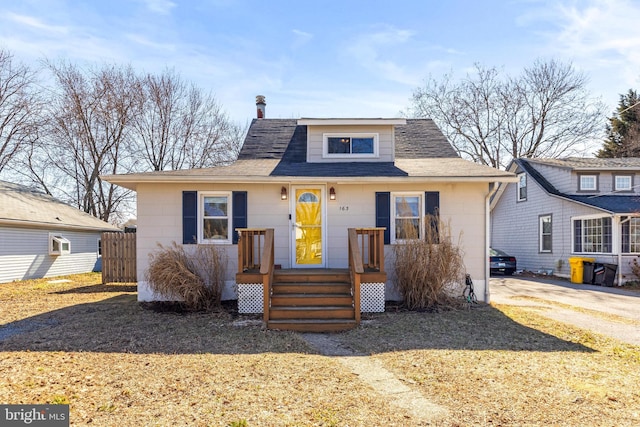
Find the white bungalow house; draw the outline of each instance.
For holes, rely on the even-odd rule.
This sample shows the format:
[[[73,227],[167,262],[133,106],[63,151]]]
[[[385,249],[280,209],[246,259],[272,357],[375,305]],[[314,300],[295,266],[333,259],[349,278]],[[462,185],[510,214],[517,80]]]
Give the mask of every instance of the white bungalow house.
[[[640,255],[640,194],[636,177],[640,172],[640,158],[599,159],[595,158],[565,158],[561,159],[515,159],[507,169],[518,175],[518,182],[501,185],[491,203],[491,243],[493,247],[503,250],[516,257],[520,269],[550,272],[556,275],[570,277],[572,273],[570,259],[575,262],[586,261],[611,266],[611,272],[617,272],[617,283],[636,279],[630,272],[630,263]],[[581,277],[571,277],[578,283]]]
[[[384,301],[397,298],[393,283],[391,246],[403,238],[395,224],[414,219],[420,237],[425,234],[423,218],[428,214],[437,215],[450,226],[452,236],[461,236],[467,272],[471,274],[481,299],[488,300],[489,197],[495,183],[515,181],[515,175],[461,159],[432,120],[387,118],[330,118],[266,119],[264,97],[257,98],[258,117],[252,121],[238,159],[233,164],[213,168],[105,176],[104,179],[137,192],[137,254],[138,277],[143,278],[152,252],[157,250],[158,244],[169,245],[175,242],[185,245],[214,244],[226,249],[229,258],[228,297],[239,299],[240,310],[262,312],[269,328],[326,330],[347,328],[344,318],[357,324],[361,311],[384,311]],[[334,295],[344,292],[347,300],[324,298],[332,307],[315,307],[313,315],[300,308],[313,305],[284,293],[298,295],[326,293]],[[143,279],[138,281],[138,300],[157,300]],[[321,290],[313,281],[342,283],[347,287]],[[332,317],[333,326],[318,325],[318,317]]]
[[[120,231],[115,227],[109,224],[42,193],[21,185],[0,181],[0,283],[22,280],[98,271],[100,260],[100,240],[102,231]]]

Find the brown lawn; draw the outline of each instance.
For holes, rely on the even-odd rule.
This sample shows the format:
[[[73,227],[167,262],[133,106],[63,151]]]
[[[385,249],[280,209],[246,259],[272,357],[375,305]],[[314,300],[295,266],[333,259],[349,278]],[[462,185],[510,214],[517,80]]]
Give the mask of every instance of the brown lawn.
[[[299,334],[263,330],[254,316],[239,316],[231,310],[203,313],[158,312],[143,307],[135,301],[135,286],[101,285],[99,274],[68,276],[68,282],[51,283],[53,279],[0,284],[0,403],[70,403],[71,425],[120,426],[386,426],[431,425],[426,421],[413,418],[335,358],[318,354]],[[461,311],[418,313],[391,309],[386,313],[366,316],[360,329],[330,336],[344,347],[369,356],[426,399],[449,410],[447,418],[430,424],[446,426],[491,425],[640,426],[640,349],[541,317],[534,309],[505,306]]]

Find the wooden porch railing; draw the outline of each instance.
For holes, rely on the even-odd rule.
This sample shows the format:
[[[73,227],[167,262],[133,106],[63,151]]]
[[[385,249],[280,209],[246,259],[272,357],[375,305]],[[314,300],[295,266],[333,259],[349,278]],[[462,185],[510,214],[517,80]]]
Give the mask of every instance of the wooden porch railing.
[[[274,260],[274,229],[237,229],[239,235],[238,246],[238,272],[241,273],[257,269],[262,277],[263,287],[263,301],[264,305],[263,314],[263,321],[268,323],[271,294],[271,287],[273,282]]]
[[[348,246],[349,268],[349,273],[350,273],[356,324],[360,325],[361,315],[360,293],[361,275],[364,271],[362,256],[358,242],[357,230],[353,228],[348,228]]]
[[[370,271],[384,272],[384,227],[374,227],[372,228],[356,228],[354,232],[359,236],[358,240],[362,261],[363,269]]]

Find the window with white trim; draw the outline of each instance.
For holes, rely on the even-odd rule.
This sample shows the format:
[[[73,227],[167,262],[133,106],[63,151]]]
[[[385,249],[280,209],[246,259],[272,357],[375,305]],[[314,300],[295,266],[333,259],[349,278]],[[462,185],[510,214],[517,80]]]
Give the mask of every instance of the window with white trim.
[[[230,229],[231,217],[231,202],[232,198],[230,192],[217,192],[215,193],[200,193],[199,203],[198,226],[198,239],[199,243],[231,243],[232,238]]]
[[[545,253],[550,253],[552,250],[552,217],[549,213],[549,215],[543,215],[539,216],[539,251]]]
[[[640,218],[630,218],[622,223],[622,253],[640,253]]]
[[[518,201],[523,201],[527,200],[527,177],[525,173],[519,173],[518,176],[517,198]]]
[[[573,220],[574,242],[573,251],[577,253],[612,253],[612,221],[610,217],[601,217],[599,218],[577,219]]]
[[[597,191],[598,187],[598,175],[588,175],[584,174],[579,176],[579,191]]]
[[[423,201],[421,193],[396,193],[392,195],[392,205],[391,238],[392,242],[413,239],[421,239],[424,235],[424,224],[422,211]]]
[[[362,157],[378,157],[378,134],[366,134],[348,133],[344,134],[332,133],[323,134],[323,157],[351,157],[355,158]]]
[[[57,256],[61,255],[70,254],[71,252],[70,241],[66,238],[58,234],[50,233],[49,236],[49,254]]]
[[[632,189],[632,176],[630,175],[615,175],[614,178],[614,190],[617,191],[631,191]]]

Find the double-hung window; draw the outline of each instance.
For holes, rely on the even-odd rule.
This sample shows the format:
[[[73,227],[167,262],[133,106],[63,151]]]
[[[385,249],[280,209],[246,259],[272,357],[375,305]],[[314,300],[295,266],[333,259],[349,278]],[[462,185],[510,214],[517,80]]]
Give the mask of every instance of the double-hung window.
[[[201,193],[200,198],[199,210],[200,214],[199,229],[199,241],[203,243],[231,243],[231,232],[230,228],[231,216],[231,193]]]
[[[396,193],[392,195],[392,214],[393,218],[391,222],[392,226],[392,241],[398,241],[413,239],[421,239],[424,235],[424,231],[422,211],[422,194]]]
[[[378,157],[378,134],[324,134],[323,153],[324,157],[353,157],[355,158]]]
[[[547,253],[552,251],[552,215],[540,215],[539,218],[539,251],[543,253]]]
[[[610,217],[599,217],[601,218],[573,219],[574,242],[573,251],[577,253],[612,253],[612,221]]]
[[[517,198],[518,201],[526,201],[527,199],[527,177],[525,173],[519,173],[518,176]]]

